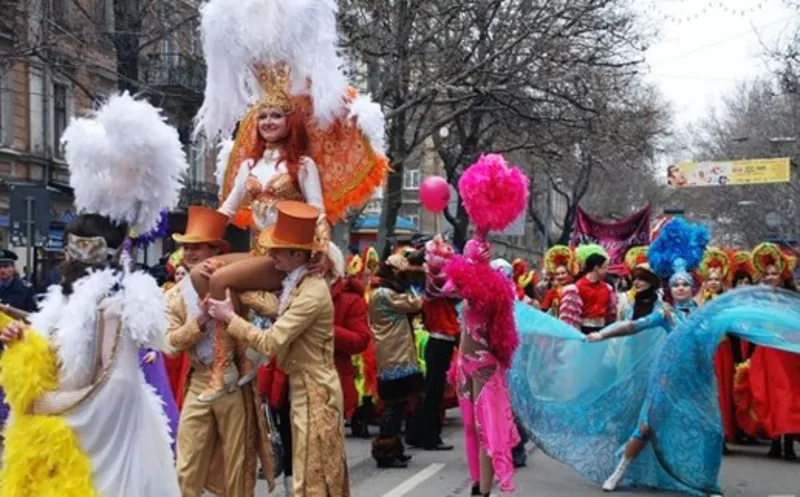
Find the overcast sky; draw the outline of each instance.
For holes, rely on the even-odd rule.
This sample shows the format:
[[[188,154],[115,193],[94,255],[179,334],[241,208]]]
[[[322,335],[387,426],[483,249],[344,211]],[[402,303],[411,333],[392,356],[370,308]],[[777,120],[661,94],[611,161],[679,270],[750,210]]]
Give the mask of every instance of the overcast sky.
[[[681,126],[703,117],[709,107],[719,102],[719,97],[734,88],[737,81],[768,73],[762,43],[772,47],[781,37],[785,38],[789,29],[797,19],[797,12],[787,7],[783,0],[634,0],[635,4],[652,19],[661,33],[661,40],[647,52],[646,58],[649,68],[649,79],[657,84],[675,111],[676,125]]]

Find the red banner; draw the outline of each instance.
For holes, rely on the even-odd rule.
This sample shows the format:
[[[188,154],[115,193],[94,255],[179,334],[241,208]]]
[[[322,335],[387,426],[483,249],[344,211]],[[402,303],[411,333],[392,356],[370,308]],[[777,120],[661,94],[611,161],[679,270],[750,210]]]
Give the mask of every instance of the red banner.
[[[576,245],[587,243],[597,243],[603,246],[609,254],[611,264],[621,264],[628,250],[634,246],[649,245],[650,241],[650,229],[652,208],[650,204],[646,206],[626,219],[615,221],[602,220],[588,213],[578,205],[576,216],[571,235],[571,244]]]

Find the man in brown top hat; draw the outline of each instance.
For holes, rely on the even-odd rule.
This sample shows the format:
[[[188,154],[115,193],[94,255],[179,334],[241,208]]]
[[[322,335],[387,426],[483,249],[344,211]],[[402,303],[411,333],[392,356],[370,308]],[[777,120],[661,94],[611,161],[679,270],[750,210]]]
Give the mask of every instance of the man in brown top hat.
[[[190,369],[184,403],[181,413],[177,437],[177,467],[182,497],[201,497],[204,488],[226,497],[254,497],[257,478],[257,459],[261,457],[270,488],[274,488],[273,467],[263,416],[259,416],[260,402],[252,384],[236,389],[213,404],[199,402],[197,397],[207,387],[210,366],[213,359],[213,338],[209,329],[210,318],[189,279],[185,278],[165,295],[169,323],[167,331],[168,344],[177,351],[187,351],[190,359]],[[203,207],[189,207],[186,233],[173,235],[174,240],[182,245],[185,263],[189,269],[230,248],[223,238],[228,221],[227,217],[214,210]]]
[[[277,365],[289,375],[292,429],[293,483],[293,497],[328,496],[349,497],[349,481],[344,447],[342,393],[334,360],[333,302],[327,283],[320,277],[310,273],[312,253],[324,249],[314,241],[318,211],[308,204],[297,202],[280,202],[277,207],[277,223],[262,234],[276,268],[287,273],[281,295],[265,294],[265,308],[270,307],[277,318],[271,328],[266,332],[250,324],[235,313],[230,297],[223,301],[209,300],[209,312],[214,319],[227,324],[227,331],[268,357],[276,357]]]

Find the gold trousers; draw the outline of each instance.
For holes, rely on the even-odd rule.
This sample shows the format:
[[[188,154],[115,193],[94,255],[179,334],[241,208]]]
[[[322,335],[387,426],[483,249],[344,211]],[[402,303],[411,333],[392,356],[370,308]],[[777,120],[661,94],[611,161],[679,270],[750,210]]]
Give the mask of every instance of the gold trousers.
[[[201,403],[196,399],[206,386],[208,377],[207,373],[193,373],[181,413],[177,439],[177,469],[182,497],[201,497],[204,487],[226,497],[253,497],[255,490],[255,475],[248,475],[246,433],[247,429],[246,400],[242,390],[225,395],[215,403]]]

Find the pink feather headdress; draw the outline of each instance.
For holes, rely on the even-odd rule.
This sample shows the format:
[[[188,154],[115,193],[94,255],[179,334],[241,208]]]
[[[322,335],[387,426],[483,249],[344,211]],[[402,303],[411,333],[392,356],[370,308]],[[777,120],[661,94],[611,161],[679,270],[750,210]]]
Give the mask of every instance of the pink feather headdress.
[[[504,367],[509,367],[519,343],[513,312],[515,300],[514,290],[505,277],[490,266],[491,249],[485,238],[490,231],[502,231],[514,222],[527,207],[529,180],[518,168],[508,166],[502,155],[490,154],[483,156],[463,174],[459,181],[459,192],[469,217],[477,229],[475,237],[465,245],[464,255],[454,257],[445,269],[449,286],[454,287],[461,298],[468,302],[470,314],[478,317],[487,329],[493,354]]]
[[[458,189],[469,217],[477,229],[478,237],[482,239],[491,231],[502,231],[509,227],[526,209],[529,193],[529,180],[517,167],[509,167],[502,155],[496,154],[488,154],[480,157],[478,161],[467,169],[459,180]]]

